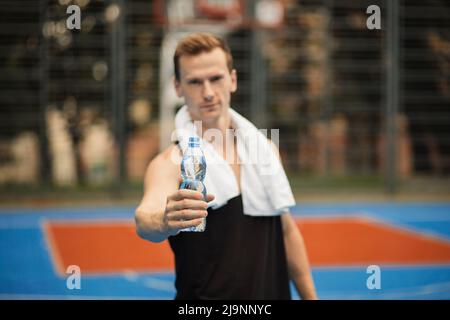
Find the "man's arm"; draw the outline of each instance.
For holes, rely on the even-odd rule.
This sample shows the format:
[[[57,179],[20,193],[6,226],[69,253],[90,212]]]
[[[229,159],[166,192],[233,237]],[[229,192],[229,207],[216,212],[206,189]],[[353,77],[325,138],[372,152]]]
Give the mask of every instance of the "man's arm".
[[[313,281],[310,270],[309,262],[303,238],[291,214],[289,212],[283,214],[281,219],[283,228],[283,235],[287,259],[289,275],[294,282],[298,292],[302,299],[317,299],[317,297]],[[275,152],[281,161],[279,150],[276,145],[269,138],[269,142]]]
[[[317,297],[310,269],[306,248],[301,234],[291,214],[289,212],[282,215],[282,221],[284,241],[287,259],[289,275],[294,282],[297,290],[302,299],[317,299]]]
[[[178,189],[177,180],[177,169],[175,164],[170,161],[171,153],[175,150],[173,145],[155,157],[150,163],[146,171],[144,179],[144,195],[142,200],[135,212],[136,231],[140,237],[153,242],[161,242],[169,236],[163,226],[163,215],[166,204],[167,197]]]

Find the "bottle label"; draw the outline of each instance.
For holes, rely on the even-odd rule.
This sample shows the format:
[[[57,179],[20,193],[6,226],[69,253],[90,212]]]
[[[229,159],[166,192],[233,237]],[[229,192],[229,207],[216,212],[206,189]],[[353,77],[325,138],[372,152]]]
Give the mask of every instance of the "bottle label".
[[[186,189],[195,190],[200,192],[203,194],[203,198],[206,202],[206,189],[204,185],[201,181],[193,180],[185,180],[180,184],[180,189]],[[201,224],[198,225],[198,226],[186,228],[179,231],[183,232],[202,232],[205,230],[206,226],[206,218],[203,218]]]

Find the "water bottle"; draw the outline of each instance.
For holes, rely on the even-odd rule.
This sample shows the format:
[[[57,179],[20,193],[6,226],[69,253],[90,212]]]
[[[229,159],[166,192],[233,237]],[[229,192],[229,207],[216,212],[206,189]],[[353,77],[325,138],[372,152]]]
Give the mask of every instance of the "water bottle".
[[[200,191],[203,195],[203,198],[206,202],[206,189],[203,182],[206,174],[206,161],[202,150],[200,147],[199,137],[189,137],[188,147],[183,156],[181,164],[181,170],[182,182],[179,189],[188,189]],[[187,232],[204,232],[206,225],[206,218],[203,218],[201,224],[195,227],[190,227],[180,230]]]

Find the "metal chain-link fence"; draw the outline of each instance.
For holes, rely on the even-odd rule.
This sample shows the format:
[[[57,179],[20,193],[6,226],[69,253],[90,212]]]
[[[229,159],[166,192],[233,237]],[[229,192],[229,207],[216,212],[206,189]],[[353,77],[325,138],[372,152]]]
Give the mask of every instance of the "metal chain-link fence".
[[[238,90],[232,101],[232,106],[260,127],[280,129],[280,149],[282,158],[293,186],[303,190],[334,185],[338,188],[372,186],[393,193],[416,186],[420,190],[439,185],[444,192],[449,191],[450,157],[449,153],[450,89],[450,4],[446,1],[400,1],[350,0],[216,1],[82,0],[3,1],[0,23],[0,182],[1,188],[16,185],[90,186],[94,185],[122,187],[141,183],[147,164],[166,144],[169,127],[165,119],[173,115],[177,103],[167,98],[168,79],[165,60],[170,61],[164,48],[170,36],[194,30],[221,30],[231,47],[238,75]],[[69,30],[66,26],[68,5],[78,5],[81,10],[81,30]],[[368,29],[366,9],[373,4],[380,8],[381,29]]]

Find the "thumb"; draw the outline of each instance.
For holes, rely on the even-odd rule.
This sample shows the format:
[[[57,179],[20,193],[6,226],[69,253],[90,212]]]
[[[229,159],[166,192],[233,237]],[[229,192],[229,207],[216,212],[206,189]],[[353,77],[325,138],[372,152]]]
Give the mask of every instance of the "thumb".
[[[206,201],[209,202],[213,200],[214,200],[215,196],[211,194],[207,194]]]

